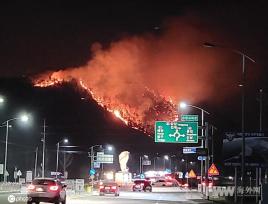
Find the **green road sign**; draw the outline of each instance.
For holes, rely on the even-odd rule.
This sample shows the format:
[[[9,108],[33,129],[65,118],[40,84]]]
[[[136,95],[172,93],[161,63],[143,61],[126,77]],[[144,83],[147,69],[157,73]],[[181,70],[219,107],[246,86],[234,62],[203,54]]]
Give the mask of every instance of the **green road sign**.
[[[198,115],[181,115],[181,121],[196,122],[198,121]]]
[[[155,142],[170,143],[197,143],[198,141],[198,123],[196,122],[172,122],[160,121],[156,121],[155,126]]]

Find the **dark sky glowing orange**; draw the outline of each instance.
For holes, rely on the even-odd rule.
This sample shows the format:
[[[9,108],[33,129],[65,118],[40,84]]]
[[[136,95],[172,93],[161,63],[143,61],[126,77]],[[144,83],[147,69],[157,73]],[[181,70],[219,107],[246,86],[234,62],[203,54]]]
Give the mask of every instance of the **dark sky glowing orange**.
[[[112,42],[108,49],[103,49],[101,43],[95,43],[92,48],[93,57],[83,66],[64,69],[51,73],[45,73],[35,79],[36,86],[47,86],[52,85],[56,82],[76,80],[80,86],[86,89],[99,104],[120,118],[127,124],[133,127],[141,128],[147,132],[151,131],[155,120],[174,120],[178,118],[177,113],[177,105],[180,100],[186,100],[193,104],[199,103],[207,100],[215,94],[216,87],[227,82],[231,79],[224,70],[219,66],[220,62],[224,58],[220,58],[213,52],[209,51],[202,47],[203,40],[208,39],[209,35],[203,31],[191,26],[177,20],[165,25],[165,32],[158,36],[147,33],[142,36],[136,36],[126,37],[116,42]]]

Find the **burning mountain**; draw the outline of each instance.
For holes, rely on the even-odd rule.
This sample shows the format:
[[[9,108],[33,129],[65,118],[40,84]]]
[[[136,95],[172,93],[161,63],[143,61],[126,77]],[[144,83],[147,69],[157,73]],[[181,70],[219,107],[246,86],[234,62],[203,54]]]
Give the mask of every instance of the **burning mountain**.
[[[203,32],[176,22],[168,25],[165,33],[158,35],[146,34],[140,37],[127,37],[116,42],[111,43],[108,48],[103,48],[100,43],[94,43],[91,50],[92,56],[88,63],[79,67],[69,68],[55,72],[45,73],[40,75],[34,79],[35,86],[42,87],[52,86],[64,82],[75,80],[79,86],[87,91],[97,103],[105,109],[111,112],[129,126],[142,130],[149,134],[152,133],[155,120],[164,120],[173,121],[178,119],[177,106],[178,101],[185,98],[193,103],[196,103],[208,98],[213,93],[213,78],[215,71],[215,66],[216,59],[211,58],[212,54],[206,55],[199,43],[207,37]]]

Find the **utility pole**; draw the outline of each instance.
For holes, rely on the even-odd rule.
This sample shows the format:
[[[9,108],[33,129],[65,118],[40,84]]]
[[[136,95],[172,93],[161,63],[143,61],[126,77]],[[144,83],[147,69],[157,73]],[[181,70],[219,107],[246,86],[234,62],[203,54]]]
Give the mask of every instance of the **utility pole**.
[[[42,140],[43,144],[43,148],[42,163],[42,178],[46,177],[45,176],[45,151],[46,137],[46,121],[44,118],[43,131],[43,138]]]
[[[208,153],[205,160],[205,176],[207,180],[208,176],[208,170],[209,166],[208,168],[209,162],[209,157],[208,159],[209,153],[209,127],[208,122],[205,122],[205,147],[208,151]]]
[[[241,174],[242,180],[241,184],[243,191],[242,197],[241,199],[241,203],[244,204],[244,197],[245,173],[245,85],[246,87],[245,78],[246,80],[245,74],[246,76],[245,67],[245,56],[243,53],[242,58],[242,83],[241,87],[242,89],[241,98],[242,102],[241,109],[242,114],[241,115],[241,123],[242,141],[242,152],[241,169]]]
[[[63,163],[64,175],[65,179],[67,179],[66,175],[68,174],[65,174],[66,170],[66,152],[64,149],[64,153],[63,157],[64,155],[63,159]]]
[[[260,102],[259,106],[260,110],[259,108],[260,113],[259,111],[259,118],[260,116],[259,121],[259,131],[262,132],[262,116],[263,102],[263,91],[261,88],[259,91],[259,101],[260,99],[259,104]]]
[[[34,178],[38,177],[37,176],[37,168],[38,154],[38,146],[37,146],[35,154],[35,163],[34,174]]]
[[[56,160],[56,179],[58,175],[58,169],[59,155],[59,147],[60,143],[58,141],[57,145],[57,149]]]

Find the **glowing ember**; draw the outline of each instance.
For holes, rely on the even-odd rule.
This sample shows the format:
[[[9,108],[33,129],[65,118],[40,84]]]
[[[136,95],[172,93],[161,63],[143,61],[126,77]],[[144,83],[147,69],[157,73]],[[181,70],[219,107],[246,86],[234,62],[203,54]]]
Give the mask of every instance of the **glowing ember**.
[[[126,123],[124,124],[128,124],[128,121],[123,118],[118,110],[114,110],[113,112],[116,117],[120,119],[124,122]]]

